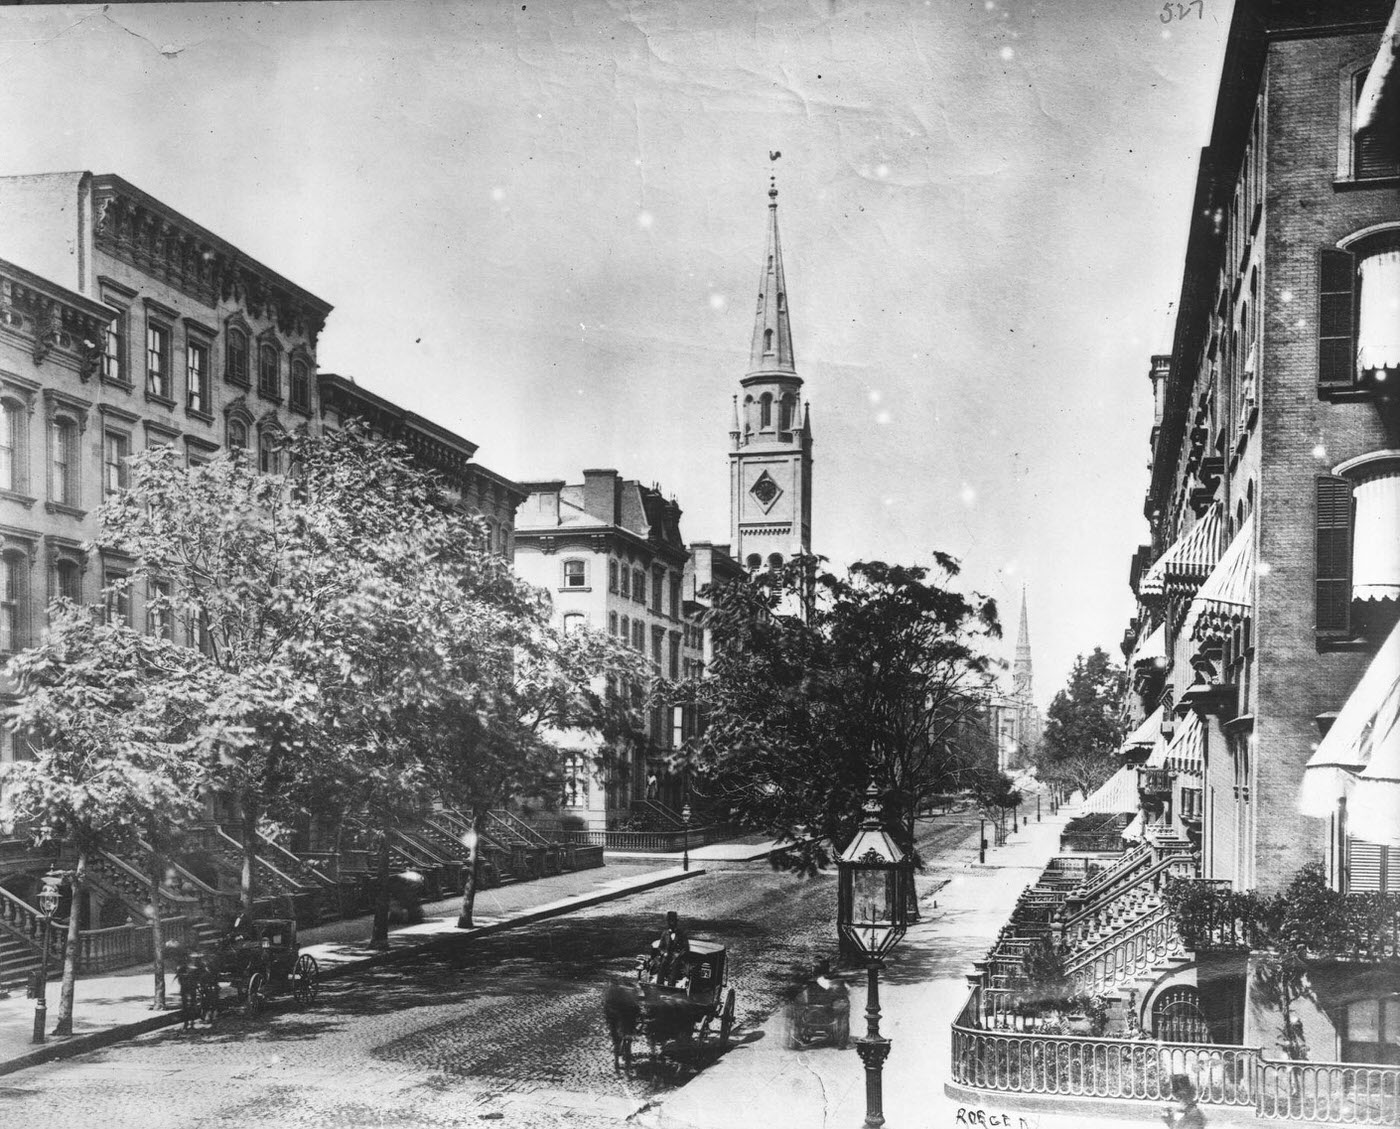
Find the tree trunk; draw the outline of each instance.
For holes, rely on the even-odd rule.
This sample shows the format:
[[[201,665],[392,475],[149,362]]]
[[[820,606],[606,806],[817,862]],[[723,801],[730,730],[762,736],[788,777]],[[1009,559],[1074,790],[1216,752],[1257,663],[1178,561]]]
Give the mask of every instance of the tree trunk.
[[[257,812],[244,796],[240,799],[241,823],[242,868],[241,877],[241,902],[244,914],[252,918],[255,890],[257,847]]]
[[[477,809],[473,807],[471,827],[473,841],[463,893],[463,905],[457,924],[458,928],[472,928],[474,904],[479,877],[479,863],[481,851],[481,840],[479,828],[481,818]]]
[[[166,1006],[163,928],[161,918],[161,895],[165,857],[156,845],[157,839],[152,835],[151,862],[151,931],[153,951],[153,979],[154,985],[153,1010],[164,1011]]]
[[[69,920],[64,957],[64,965],[57,1018],[53,1034],[65,1036],[72,1034],[72,1017],[79,948],[81,907],[84,891],[87,855],[87,847],[79,847],[76,865],[70,880],[71,891]]]
[[[390,866],[390,847],[388,830],[381,832],[379,847],[379,878],[370,944],[372,948],[384,950],[389,949],[388,925],[390,901],[389,890]]]

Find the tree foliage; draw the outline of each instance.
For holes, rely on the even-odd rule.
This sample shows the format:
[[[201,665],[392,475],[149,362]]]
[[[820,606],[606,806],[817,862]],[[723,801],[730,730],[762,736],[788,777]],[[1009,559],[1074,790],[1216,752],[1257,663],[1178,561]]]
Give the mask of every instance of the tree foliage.
[[[1127,683],[1125,670],[1113,664],[1108,654],[1096,646],[1091,654],[1077,656],[1066,686],[1056,694],[1047,712],[1046,724],[1037,755],[1037,771],[1042,779],[1082,789],[1087,795],[1107,780],[1116,768],[1115,756],[1125,734],[1122,720]]]
[[[817,866],[850,838],[859,819],[862,792],[872,780],[882,793],[891,822],[911,841],[914,816],[939,792],[961,787],[987,768],[985,708],[991,689],[992,662],[983,651],[986,641],[1000,634],[994,601],[947,587],[959,569],[952,558],[939,554],[934,569],[863,561],[841,576],[818,570],[815,557],[713,590],[708,618],[714,641],[714,662],[691,691],[707,727],[692,751],[695,788],[729,818],[793,844],[800,863]]]

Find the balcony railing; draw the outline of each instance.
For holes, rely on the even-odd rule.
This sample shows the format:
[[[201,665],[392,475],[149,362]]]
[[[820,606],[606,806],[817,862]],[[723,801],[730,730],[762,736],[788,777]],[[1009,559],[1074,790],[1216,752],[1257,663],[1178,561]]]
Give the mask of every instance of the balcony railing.
[[[1265,1059],[1259,1049],[1235,1045],[1128,1040],[1045,1033],[1033,1030],[987,1029],[978,1026],[984,990],[974,990],[952,1027],[951,1080],[957,1085],[990,1092],[1170,1103],[1172,1076],[1180,1074],[1190,1079],[1202,1104],[1250,1108],[1257,1117],[1297,1122],[1356,1125],[1395,1125],[1400,1119],[1400,1066],[1319,1062],[1278,1062]],[[991,1003],[992,1012],[1012,1026],[1028,1026],[1030,1022]]]

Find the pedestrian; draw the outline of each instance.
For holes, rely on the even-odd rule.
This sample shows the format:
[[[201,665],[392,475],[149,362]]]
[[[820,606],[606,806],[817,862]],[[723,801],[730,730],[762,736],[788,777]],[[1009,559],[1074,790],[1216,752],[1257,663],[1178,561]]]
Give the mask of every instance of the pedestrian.
[[[1205,1119],[1198,1105],[1195,1087],[1188,1076],[1183,1074],[1173,1074],[1171,1080],[1171,1092],[1173,1103],[1163,1111],[1163,1120],[1170,1129],[1204,1129]]]

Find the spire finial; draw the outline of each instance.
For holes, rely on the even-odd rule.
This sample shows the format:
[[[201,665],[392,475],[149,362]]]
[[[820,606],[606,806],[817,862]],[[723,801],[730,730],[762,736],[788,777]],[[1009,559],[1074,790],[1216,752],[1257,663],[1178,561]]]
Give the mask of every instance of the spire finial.
[[[770,187],[768,193],[769,199],[775,203],[769,205],[774,207],[778,195],[778,191],[776,187],[776,174],[770,174]],[[773,150],[769,152],[770,162],[776,162],[781,156],[781,151]]]
[[[795,376],[790,327],[777,219],[777,199],[776,176],[770,175],[767,251],[760,277],[759,294],[751,353],[750,374],[779,372]],[[782,155],[776,150],[769,152],[770,161],[775,161]]]

